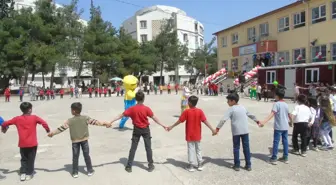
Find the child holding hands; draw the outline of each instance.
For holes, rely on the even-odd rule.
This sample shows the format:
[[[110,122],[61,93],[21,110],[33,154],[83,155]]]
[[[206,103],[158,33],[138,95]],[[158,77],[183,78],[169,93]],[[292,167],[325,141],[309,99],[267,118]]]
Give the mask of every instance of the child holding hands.
[[[240,149],[240,139],[243,146],[243,151],[245,159],[245,168],[248,172],[252,170],[251,165],[251,158],[249,142],[248,117],[253,120],[259,125],[259,122],[256,117],[248,112],[242,105],[238,105],[239,97],[237,93],[232,93],[227,96],[227,102],[230,107],[226,112],[220,122],[217,126],[215,135],[216,135],[227,120],[231,119],[231,124],[232,132],[234,160],[234,164],[233,168],[236,172],[240,170],[240,159],[239,155]]]
[[[166,128],[154,115],[151,109],[143,104],[144,103],[145,95],[142,91],[137,92],[135,97],[137,104],[129,108],[124,112],[111,121],[106,127],[110,127],[114,122],[120,119],[125,116],[131,118],[134,126],[133,131],[131,148],[129,154],[128,161],[125,170],[130,173],[132,170],[132,166],[140,138],[143,137],[144,142],[147,156],[148,166],[148,172],[152,172],[154,169],[151,144],[151,133],[150,131],[148,117],[152,118],[154,121],[165,129]]]
[[[194,165],[194,161],[193,160],[195,155],[196,155],[198,164],[197,169],[197,170],[202,171],[203,169],[202,161],[203,163],[200,145],[201,135],[201,122],[203,122],[212,132],[214,136],[216,132],[213,128],[212,128],[210,124],[207,120],[202,110],[196,107],[198,101],[198,97],[194,96],[190,96],[188,99],[188,103],[189,109],[184,110],[180,117],[178,121],[167,129],[169,131],[181,123],[185,122],[186,120],[186,139],[188,146],[188,158],[189,164],[186,169],[191,172],[195,171]]]

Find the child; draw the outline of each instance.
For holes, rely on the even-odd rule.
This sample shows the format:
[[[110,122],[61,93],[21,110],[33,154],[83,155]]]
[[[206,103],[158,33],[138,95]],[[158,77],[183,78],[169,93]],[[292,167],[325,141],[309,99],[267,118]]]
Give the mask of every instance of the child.
[[[128,173],[132,172],[132,165],[139,141],[141,136],[143,138],[145,145],[146,152],[147,156],[148,166],[148,172],[152,172],[154,169],[152,154],[151,143],[151,134],[149,126],[148,117],[152,118],[154,121],[165,129],[167,128],[160,123],[160,122],[153,113],[151,109],[143,104],[144,103],[145,95],[142,91],[138,91],[135,96],[137,103],[136,105],[129,108],[123,113],[118,116],[114,119],[111,122],[107,127],[111,127],[114,122],[120,119],[125,116],[131,118],[134,126],[132,138],[132,143],[129,155],[127,164],[125,169]]]
[[[291,118],[289,114],[288,105],[283,100],[285,93],[284,89],[276,89],[275,94],[276,103],[274,103],[272,110],[269,116],[262,122],[260,123],[261,127],[274,117],[274,127],[273,144],[272,155],[269,162],[274,165],[277,165],[277,161],[278,147],[280,141],[280,137],[282,138],[283,148],[283,157],[278,160],[285,162],[284,163],[288,164],[288,137],[289,121],[291,121]]]
[[[43,100],[44,98],[44,90],[41,88],[39,91],[40,100]],[[38,100],[38,99],[37,98],[37,100]]]
[[[54,89],[50,89],[50,95],[51,99],[55,99],[54,93]]]
[[[5,102],[10,102],[10,100],[11,92],[9,87],[8,86],[5,90],[4,94],[5,96]]]
[[[63,99],[64,93],[64,89],[62,87],[60,90],[60,98]]]
[[[196,154],[198,164],[197,169],[197,170],[202,171],[203,169],[201,150],[200,146],[201,136],[201,126],[202,128],[201,122],[202,122],[211,130],[214,135],[216,132],[211,126],[204,114],[204,112],[200,109],[196,107],[198,101],[198,97],[194,96],[189,96],[188,101],[189,109],[186,109],[181,115],[179,119],[176,123],[166,129],[169,131],[172,130],[174,127],[186,121],[186,139],[188,147],[188,158],[189,164],[186,169],[191,172],[195,171],[194,166],[194,157]]]
[[[307,141],[308,125],[314,116],[311,111],[309,107],[305,104],[307,103],[307,99],[305,95],[301,94],[297,98],[298,105],[296,105],[293,112],[292,113],[292,120],[294,121],[294,125],[292,137],[293,147],[292,153],[298,155],[300,154],[299,150],[298,139],[298,135],[300,135],[301,141],[301,148],[300,146],[301,151],[301,155],[302,157],[306,157],[307,145]]]
[[[47,100],[51,100],[50,99],[51,92],[49,88],[47,88],[46,92]]]
[[[107,93],[108,89],[107,87],[104,87],[103,93],[104,91],[104,97],[107,97]]]
[[[99,96],[100,98],[103,92],[103,88],[101,86],[99,89]]]
[[[98,97],[98,91],[99,91],[98,87],[95,87],[95,97]]]
[[[309,128],[310,132],[308,133],[309,135],[307,139],[307,148],[308,150],[309,144],[311,139],[313,139],[313,148],[311,148],[315,151],[319,151],[317,147],[317,142],[319,138],[319,126],[320,112],[320,108],[318,108],[317,101],[318,100],[314,97],[309,97],[308,100],[311,112],[315,117],[310,121]]]
[[[332,129],[332,125],[336,124],[335,123],[335,118],[330,104],[330,100],[328,96],[322,96],[320,102],[320,124],[319,122],[320,128],[320,134],[324,142],[324,145],[323,150],[332,149],[333,149],[333,144],[330,135],[329,135]]]
[[[49,133],[47,136],[52,137],[68,129],[69,127],[70,132],[70,136],[72,141],[73,161],[73,167],[72,176],[77,179],[78,175],[78,161],[80,152],[80,148],[82,148],[84,158],[88,172],[88,176],[93,176],[94,172],[91,161],[91,158],[89,154],[89,146],[88,142],[89,136],[89,130],[88,125],[105,126],[107,125],[107,123],[98,121],[87,116],[81,115],[82,107],[82,103],[76,102],[71,105],[71,112],[74,117],[69,119],[62,125],[54,131]]]
[[[23,87],[20,87],[19,94],[20,98],[20,102],[22,102],[23,101],[24,91]]]
[[[92,98],[92,87],[89,87],[88,90],[89,94],[89,98]]]
[[[243,151],[245,159],[245,168],[248,172],[252,170],[251,165],[251,158],[249,142],[248,117],[253,120],[259,125],[259,122],[256,117],[248,112],[243,106],[238,104],[239,100],[238,94],[232,93],[227,96],[227,102],[230,107],[226,112],[220,122],[217,126],[215,135],[216,135],[227,120],[231,119],[231,124],[232,132],[234,160],[234,164],[233,168],[236,172],[240,170],[240,159],[239,155],[240,145],[240,139],[243,146]]]
[[[42,119],[36,115],[32,115],[32,104],[28,102],[24,102],[20,104],[20,108],[23,114],[20,116],[14,117],[13,119],[6,121],[2,124],[2,132],[5,133],[10,125],[14,125],[17,127],[19,138],[19,143],[18,145],[20,149],[21,158],[20,179],[22,181],[29,180],[33,178],[34,172],[34,166],[38,143],[37,140],[36,128],[37,124],[41,124],[48,134],[50,130],[47,123]]]

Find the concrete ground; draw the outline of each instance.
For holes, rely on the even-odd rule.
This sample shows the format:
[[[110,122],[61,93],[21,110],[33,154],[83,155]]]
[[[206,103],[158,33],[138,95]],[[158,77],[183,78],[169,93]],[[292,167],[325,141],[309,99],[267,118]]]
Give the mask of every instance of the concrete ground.
[[[152,145],[156,170],[152,173],[146,172],[146,156],[143,141],[139,144],[132,173],[127,173],[124,169],[131,143],[132,126],[129,120],[127,124],[129,129],[120,132],[117,128],[90,127],[90,150],[92,160],[96,173],[91,177],[86,176],[85,165],[82,154],[80,158],[80,175],[78,179],[73,179],[70,174],[71,170],[72,156],[71,143],[68,131],[49,139],[42,127],[38,126],[39,147],[35,165],[37,173],[33,179],[24,183],[28,185],[57,185],[61,184],[68,185],[74,184],[87,185],[108,185],[112,184],[123,185],[177,185],[230,184],[235,185],[242,184],[246,185],[253,184],[277,185],[282,184],[294,185],[299,184],[309,185],[324,184],[332,184],[336,182],[336,151],[309,152],[307,158],[291,155],[289,156],[290,164],[279,163],[276,167],[266,162],[270,154],[269,149],[272,145],[272,139],[273,131],[271,123],[260,129],[252,120],[249,127],[253,170],[249,172],[242,170],[238,173],[229,168],[233,164],[232,141],[230,123],[224,125],[218,136],[211,136],[210,130],[203,126],[203,138],[201,143],[203,156],[205,163],[204,172],[189,172],[183,169],[187,163],[187,147],[185,139],[185,132],[183,124],[177,127],[169,133],[154,123],[151,125],[152,137]],[[86,97],[79,99],[71,99],[67,96],[66,98],[49,101],[42,101],[33,102],[33,112],[46,120],[53,130],[70,117],[70,103],[77,101],[83,102],[83,113],[99,120],[110,120],[123,111],[123,98],[119,97],[90,99]],[[17,171],[20,165],[20,157],[17,145],[17,132],[15,127],[11,127],[6,134],[0,134],[0,184],[9,185],[20,183]],[[180,111],[180,96],[166,95],[151,95],[146,97],[146,103],[164,124],[170,125],[175,122]],[[215,127],[223,114],[228,107],[224,96],[214,97],[201,96],[198,107],[202,108],[211,124]],[[270,111],[272,103],[257,102],[246,99],[241,99],[240,103],[259,118],[264,119]],[[11,103],[5,103],[1,96],[0,109],[0,115],[7,119],[20,114],[18,99],[14,98]],[[241,151],[242,166],[244,166],[243,155]],[[290,109],[293,110],[293,104],[290,104]]]

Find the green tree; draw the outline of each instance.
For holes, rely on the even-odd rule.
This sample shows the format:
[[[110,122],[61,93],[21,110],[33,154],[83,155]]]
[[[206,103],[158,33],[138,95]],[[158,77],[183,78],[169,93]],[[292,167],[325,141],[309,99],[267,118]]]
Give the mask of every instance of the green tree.
[[[0,19],[2,19],[10,16],[11,12],[14,10],[14,6],[15,4],[14,0],[0,0]]]
[[[213,46],[216,39],[214,37],[210,42],[205,44],[197,50],[191,54],[191,55],[187,61],[186,60],[185,66],[186,70],[191,74],[191,78],[195,79],[194,80],[194,81],[198,78],[200,74],[206,75],[215,73],[218,69],[217,68],[217,50],[218,49]]]
[[[116,36],[116,30],[111,23],[103,20],[101,16],[101,12],[99,7],[95,7],[92,5],[90,10],[91,16],[87,29],[85,31],[84,35],[83,58],[84,61],[89,61],[90,65],[92,69],[92,76],[95,78],[110,69],[112,64],[116,61],[115,54],[118,48],[118,42]]]

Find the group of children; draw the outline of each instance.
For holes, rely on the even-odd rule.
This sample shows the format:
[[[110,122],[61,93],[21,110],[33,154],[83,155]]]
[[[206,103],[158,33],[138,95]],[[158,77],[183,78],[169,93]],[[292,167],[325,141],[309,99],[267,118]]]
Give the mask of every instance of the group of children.
[[[132,142],[125,170],[131,173],[135,154],[140,138],[144,139],[145,147],[147,155],[148,167],[149,172],[154,170],[153,152],[151,146],[151,133],[148,118],[150,118],[165,129],[166,131],[170,131],[181,123],[186,122],[186,138],[188,149],[188,158],[189,164],[186,169],[189,171],[203,170],[203,161],[201,151],[201,132],[202,122],[210,129],[213,135],[217,135],[220,130],[226,121],[231,120],[234,160],[233,170],[240,171],[240,159],[239,154],[241,141],[245,160],[245,168],[248,172],[252,170],[250,146],[249,141],[248,118],[253,119],[261,128],[274,117],[274,128],[273,149],[270,163],[277,164],[278,160],[288,163],[288,131],[293,119],[294,123],[293,140],[292,138],[294,148],[293,153],[297,153],[301,149],[301,155],[305,157],[308,138],[304,131],[311,127],[312,132],[316,132],[315,127],[319,127],[327,148],[333,147],[327,134],[330,130],[334,120],[330,106],[325,103],[325,99],[321,98],[320,108],[317,108],[316,100],[310,99],[310,109],[305,104],[307,99],[303,95],[298,98],[299,103],[291,115],[288,109],[288,106],[283,100],[285,93],[283,89],[276,89],[275,96],[276,101],[274,104],[270,114],[264,121],[260,121],[253,115],[246,110],[245,107],[239,104],[239,97],[236,93],[232,93],[227,96],[227,103],[230,107],[226,112],[215,129],[211,126],[202,110],[196,107],[198,102],[198,97],[192,95],[188,99],[188,107],[174,124],[167,127],[161,123],[150,108],[144,105],[145,95],[142,91],[136,93],[136,105],[126,110],[110,122],[101,122],[87,116],[81,115],[82,107],[81,103],[77,102],[71,105],[71,112],[73,116],[57,129],[51,132],[48,126],[44,120],[32,114],[32,104],[25,102],[21,104],[20,108],[23,114],[10,120],[4,122],[1,130],[5,133],[10,125],[16,125],[19,135],[19,144],[21,156],[21,167],[20,172],[22,181],[31,179],[33,176],[37,144],[36,133],[36,124],[42,124],[50,137],[69,129],[72,142],[73,154],[73,170],[72,177],[78,178],[78,160],[80,148],[82,148],[85,161],[87,167],[88,175],[91,176],[94,172],[91,161],[88,142],[89,136],[89,131],[88,126],[93,125],[111,127],[114,122],[125,116],[132,119],[133,127]],[[283,156],[278,159],[278,147],[281,138],[284,150]],[[299,148],[297,142],[297,135],[301,134],[301,148]],[[316,137],[312,135],[314,142],[316,144]],[[193,161],[196,155],[197,161]],[[319,113],[314,114],[314,110]]]

